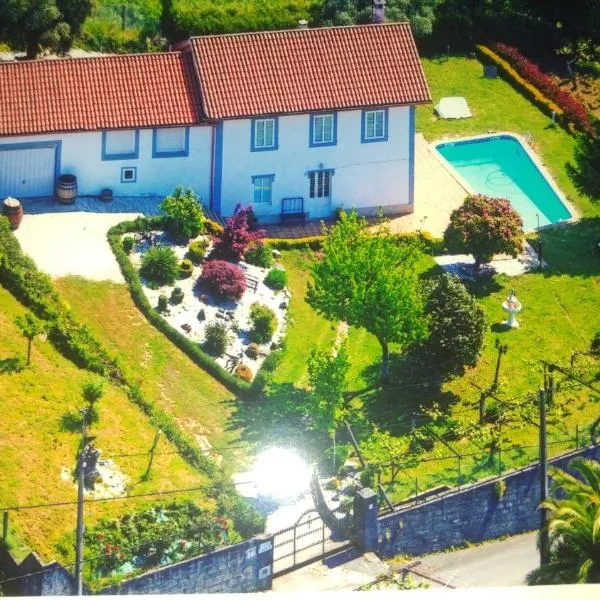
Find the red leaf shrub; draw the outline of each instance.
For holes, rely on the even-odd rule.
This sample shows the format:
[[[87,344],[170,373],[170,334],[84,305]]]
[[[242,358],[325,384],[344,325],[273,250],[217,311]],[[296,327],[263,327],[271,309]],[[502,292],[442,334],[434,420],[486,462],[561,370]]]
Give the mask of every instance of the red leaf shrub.
[[[497,42],[493,47],[496,52],[510,63],[519,73],[523,77],[535,86],[548,98],[556,103],[564,112],[564,118],[586,133],[595,136],[589,113],[585,106],[574,98],[571,94],[561,88],[547,75],[543,73],[537,65],[526,58],[516,48]]]
[[[489,262],[495,254],[504,253],[516,257],[522,249],[524,239],[522,227],[523,223],[521,216],[514,210],[509,201],[503,198],[493,198],[480,195],[468,196],[460,207],[452,212],[449,225],[444,234],[444,240],[451,251],[465,252],[473,255],[475,259],[475,269],[479,268],[481,264]]]
[[[249,222],[254,215],[252,206],[243,207],[241,204],[237,204],[235,208],[233,216],[225,219],[225,226],[222,234],[215,238],[214,247],[211,256],[215,258],[238,261],[241,259],[250,243],[258,241],[264,237],[264,231],[260,230],[250,231],[251,222]]]
[[[237,266],[228,262],[220,260],[211,260],[205,262],[200,277],[198,278],[197,285],[222,298],[238,300],[242,297],[246,289],[246,280],[243,271]]]

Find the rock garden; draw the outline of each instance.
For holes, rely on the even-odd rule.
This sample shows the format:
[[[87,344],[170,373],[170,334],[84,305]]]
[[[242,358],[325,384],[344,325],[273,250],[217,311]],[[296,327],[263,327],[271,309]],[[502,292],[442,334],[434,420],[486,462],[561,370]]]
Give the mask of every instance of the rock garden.
[[[263,241],[263,231],[253,229],[253,208],[238,205],[234,215],[226,221],[225,227],[221,228],[205,221],[200,206],[192,192],[179,189],[166,199],[162,208],[168,216],[166,230],[142,232],[122,237],[123,247],[128,254],[132,264],[139,272],[143,290],[148,300],[170,325],[195,342],[222,367],[242,380],[250,382],[269,353],[281,346],[285,328],[290,295],[286,287],[287,275],[283,267],[275,262],[279,254]]]

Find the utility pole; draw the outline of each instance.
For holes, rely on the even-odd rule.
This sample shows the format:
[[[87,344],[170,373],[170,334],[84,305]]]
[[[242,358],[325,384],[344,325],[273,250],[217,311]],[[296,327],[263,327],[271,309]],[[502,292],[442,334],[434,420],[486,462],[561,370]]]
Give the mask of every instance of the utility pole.
[[[83,595],[82,578],[83,550],[83,539],[84,525],[83,521],[84,495],[84,457],[87,444],[86,418],[88,409],[85,408],[80,411],[82,415],[82,440],[78,463],[78,489],[77,512],[76,545],[75,584],[75,595],[79,596]]]
[[[540,480],[540,499],[542,503],[548,498],[548,491],[547,462],[546,421],[546,389],[539,389],[539,409],[540,413],[539,442]],[[540,507],[540,536],[539,540],[540,552],[540,567],[549,563],[549,538],[547,526],[547,509]]]

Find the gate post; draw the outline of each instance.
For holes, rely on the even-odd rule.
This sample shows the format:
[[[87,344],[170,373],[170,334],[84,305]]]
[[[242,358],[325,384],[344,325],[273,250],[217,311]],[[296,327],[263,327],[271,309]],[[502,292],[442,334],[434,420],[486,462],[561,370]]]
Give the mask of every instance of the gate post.
[[[256,545],[257,557],[257,571],[256,575],[257,579],[257,591],[269,590],[272,588],[273,568],[274,540],[272,535],[257,535],[254,539]]]
[[[378,547],[378,524],[377,520],[378,510],[378,496],[371,488],[363,488],[354,496],[353,507],[354,518],[353,529],[351,539],[356,544],[365,552],[377,551]]]

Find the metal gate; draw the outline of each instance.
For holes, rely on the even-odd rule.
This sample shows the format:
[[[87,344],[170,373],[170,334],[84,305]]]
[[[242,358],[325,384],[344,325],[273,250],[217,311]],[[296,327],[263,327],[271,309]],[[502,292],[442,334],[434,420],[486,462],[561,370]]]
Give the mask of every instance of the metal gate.
[[[315,509],[310,509],[301,514],[294,525],[274,533],[273,575],[278,576],[352,546],[342,534],[333,527],[328,526]]]

